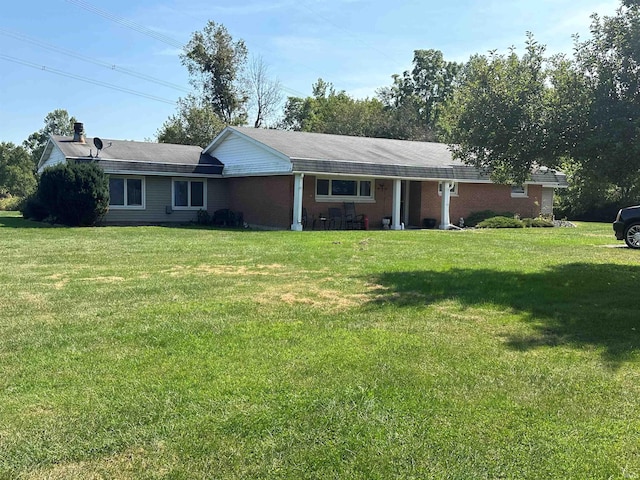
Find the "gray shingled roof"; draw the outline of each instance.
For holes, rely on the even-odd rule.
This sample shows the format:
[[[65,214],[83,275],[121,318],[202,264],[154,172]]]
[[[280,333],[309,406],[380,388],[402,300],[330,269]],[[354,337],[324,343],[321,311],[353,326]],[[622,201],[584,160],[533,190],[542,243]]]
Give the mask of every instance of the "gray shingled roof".
[[[231,128],[280,152],[292,159],[344,161],[349,162],[366,164],[411,166],[422,167],[437,167],[459,165],[463,165],[460,161],[453,159],[447,144],[377,138],[277,130],[260,129],[244,127],[231,127]]]
[[[251,138],[289,157],[292,162],[294,171],[306,172],[430,179],[452,179],[462,181],[489,181],[489,175],[454,158],[446,144],[437,143],[325,134],[239,127],[229,127],[229,129]],[[532,183],[567,185],[564,173],[551,170],[533,172],[531,179]]]
[[[106,171],[119,171],[200,174],[221,174],[223,166],[217,159],[202,153],[202,147],[194,146],[160,143],[127,141],[120,140],[102,139],[103,148],[99,153],[98,161]],[[51,136],[67,158],[78,159],[89,159],[96,156],[97,151],[93,138],[87,138],[85,143],[74,142],[71,137]]]

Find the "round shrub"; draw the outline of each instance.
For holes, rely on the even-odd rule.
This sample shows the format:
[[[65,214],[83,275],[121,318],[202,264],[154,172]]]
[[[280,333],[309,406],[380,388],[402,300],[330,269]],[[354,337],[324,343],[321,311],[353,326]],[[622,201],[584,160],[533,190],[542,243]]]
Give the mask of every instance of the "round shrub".
[[[490,210],[484,210],[480,211],[471,212],[464,220],[465,226],[472,227],[476,226],[484,220],[498,216],[509,217],[513,217],[514,214],[509,212],[498,213],[494,211]]]
[[[476,225],[477,228],[524,228],[524,223],[520,220],[512,217],[496,216],[485,220],[481,222]]]
[[[100,218],[108,211],[109,193],[108,178],[104,172],[95,162],[69,162],[45,169],[41,176],[37,193],[38,199],[48,210],[50,217],[56,222],[71,226],[82,226],[95,225]]]
[[[24,218],[36,221],[42,221],[49,216],[49,211],[47,207],[41,202],[36,192],[29,196],[24,199],[19,208],[20,211]]]

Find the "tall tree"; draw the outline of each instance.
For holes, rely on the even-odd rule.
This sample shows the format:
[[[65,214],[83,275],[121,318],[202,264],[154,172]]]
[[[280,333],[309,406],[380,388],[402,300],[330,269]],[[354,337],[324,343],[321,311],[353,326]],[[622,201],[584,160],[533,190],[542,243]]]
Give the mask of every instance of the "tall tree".
[[[170,143],[201,146],[202,148],[206,147],[225,126],[224,122],[219,117],[209,104],[204,104],[196,98],[192,96],[188,96],[178,101],[178,111],[168,119],[156,133],[157,140],[161,143]]]
[[[291,97],[286,102],[284,113],[284,117],[280,123],[280,128],[302,131],[346,135],[379,137],[386,136],[388,124],[388,117],[381,102],[376,99],[355,99],[351,97],[344,91],[336,91],[332,84],[320,79],[313,85],[313,96],[305,98]]]
[[[512,48],[508,55],[502,55],[492,52],[488,56],[474,55],[465,68],[463,81],[455,96],[455,104],[449,112],[451,129],[449,138],[453,155],[467,163],[490,172],[493,179],[500,182],[520,184],[527,180],[533,167],[537,165],[553,166],[559,161],[547,144],[548,113],[548,101],[546,85],[547,73],[545,67],[545,47],[539,44],[528,34],[525,54],[520,58]]]
[[[429,49],[414,51],[413,66],[411,71],[407,70],[401,75],[393,75],[393,85],[378,90],[378,97],[390,111],[393,115],[395,131],[394,137],[421,140],[438,140],[442,138],[441,116],[449,103],[458,84],[463,65],[456,62],[445,61],[442,52],[438,50]]]
[[[73,134],[73,129],[74,123],[78,121],[64,109],[57,109],[45,115],[44,122],[44,127],[36,132],[32,133],[23,143],[24,148],[30,153],[34,168],[36,167],[41,157],[49,135],[56,135],[69,136]]]
[[[17,146],[10,142],[0,142],[0,198],[7,195],[25,197],[34,191],[36,187],[36,179],[34,174],[32,161],[30,156],[26,149],[21,146]]]
[[[249,64],[247,72],[247,80],[249,92],[249,105],[255,114],[254,128],[258,128],[264,125],[267,120],[272,117],[276,109],[280,106],[283,99],[282,92],[282,88],[280,82],[269,77],[269,69],[261,57],[254,57]]]
[[[197,96],[202,97],[202,104],[208,104],[224,123],[240,125],[245,123],[247,118],[246,107],[248,96],[242,78],[242,72],[247,59],[247,49],[243,40],[234,41],[224,26],[210,20],[203,30],[194,32],[191,39],[180,56],[182,63],[187,69],[191,77],[190,82],[198,92]]]
[[[614,16],[606,17],[592,16],[591,39],[576,45],[575,61],[577,70],[581,74],[588,89],[589,99],[584,139],[572,148],[572,155],[590,175],[604,179],[617,186],[622,199],[630,200],[640,194],[640,4],[635,1],[624,1]]]

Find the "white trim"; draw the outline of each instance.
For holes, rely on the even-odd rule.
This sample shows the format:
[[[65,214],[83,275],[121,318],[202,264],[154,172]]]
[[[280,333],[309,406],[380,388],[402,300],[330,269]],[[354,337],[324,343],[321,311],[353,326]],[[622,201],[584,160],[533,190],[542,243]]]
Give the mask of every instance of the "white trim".
[[[172,209],[177,211],[182,210],[207,210],[207,188],[208,182],[206,178],[194,177],[195,178],[185,177],[174,177],[171,182],[171,205]],[[175,181],[187,182],[187,201],[189,205],[185,206],[175,206]],[[203,184],[203,205],[195,206],[191,206],[191,188],[192,182],[198,182]]]
[[[118,179],[124,179],[124,190],[123,195],[124,201],[124,205],[115,205],[109,204],[109,210],[146,210],[146,181],[145,177],[141,176],[134,176],[110,175],[110,180],[111,178]],[[127,184],[129,179],[134,180],[141,180],[141,195],[142,205],[127,205],[128,201]]]

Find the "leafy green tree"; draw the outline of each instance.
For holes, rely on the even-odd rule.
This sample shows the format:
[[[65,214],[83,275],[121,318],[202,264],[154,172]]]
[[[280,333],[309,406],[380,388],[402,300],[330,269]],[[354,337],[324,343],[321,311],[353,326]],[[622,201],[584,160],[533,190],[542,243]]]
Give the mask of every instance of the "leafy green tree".
[[[202,104],[207,104],[225,124],[243,125],[247,120],[246,106],[248,97],[242,75],[247,58],[247,49],[243,40],[234,41],[224,26],[210,20],[203,30],[194,32],[191,39],[180,56],[182,62],[190,74],[190,82],[196,89]]]
[[[69,136],[73,135],[73,131],[74,123],[78,121],[64,109],[57,109],[48,113],[44,119],[44,127],[38,131],[31,134],[23,143],[24,149],[25,147],[31,156],[34,169],[36,168],[41,157],[50,134],[51,135]]]
[[[591,37],[582,43],[576,38],[573,61],[565,60],[555,65],[552,74],[554,94],[550,115],[555,117],[552,124],[559,127],[556,131],[548,130],[551,141],[563,143],[567,159],[561,168],[568,174],[569,188],[559,193],[559,213],[574,218],[601,220],[610,219],[622,204],[638,203],[640,196],[640,137],[640,1],[623,1],[615,15],[610,17],[592,16]]]
[[[591,39],[577,44],[575,56],[576,70],[581,74],[589,94],[583,138],[571,149],[572,156],[581,166],[586,174],[607,181],[616,187],[621,199],[631,200],[639,194],[640,180],[640,5],[636,2],[625,1],[614,16],[601,18],[593,14],[591,28]]]
[[[390,137],[397,138],[434,141],[442,138],[441,118],[459,83],[463,67],[461,63],[445,61],[441,51],[430,49],[414,51],[413,66],[411,71],[407,70],[401,75],[393,75],[393,85],[379,89],[377,93],[379,98],[392,115],[392,121]]]
[[[351,97],[344,91],[337,92],[332,84],[320,79],[313,85],[313,96],[305,98],[291,97],[285,103],[284,116],[280,124],[280,128],[301,131],[345,135],[378,137],[385,136],[389,118],[382,103],[376,99],[355,99]]]
[[[207,104],[203,104],[192,96],[188,96],[179,100],[177,113],[169,117],[169,118],[156,133],[157,141],[161,143],[170,143],[201,146],[202,148],[206,147],[225,126],[224,122],[220,118],[212,108]]]
[[[15,196],[24,197],[32,193],[36,187],[36,179],[34,174],[32,161],[30,156],[26,149],[21,146],[17,146],[10,142],[0,142],[0,197],[7,196]]]
[[[465,67],[464,78],[455,95],[455,103],[449,111],[450,132],[449,139],[453,155],[465,162],[490,172],[493,179],[500,182],[520,184],[527,180],[532,168],[537,165],[555,166],[558,161],[554,149],[547,144],[548,108],[546,60],[544,56],[545,47],[538,44],[529,33],[526,44],[526,53],[520,58],[513,49],[507,56],[491,52],[488,56],[474,55]]]

